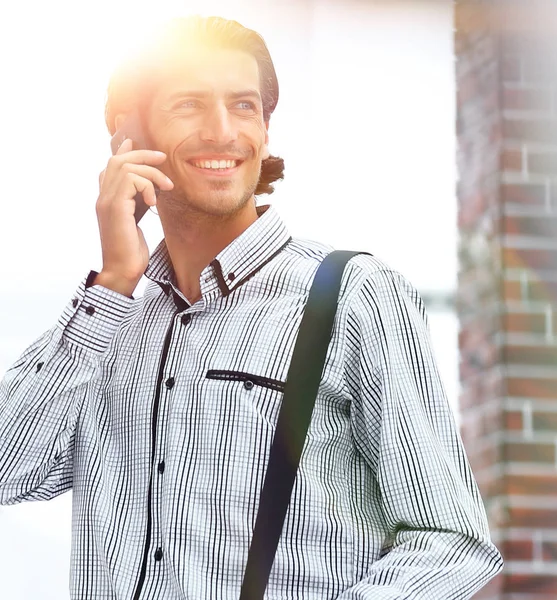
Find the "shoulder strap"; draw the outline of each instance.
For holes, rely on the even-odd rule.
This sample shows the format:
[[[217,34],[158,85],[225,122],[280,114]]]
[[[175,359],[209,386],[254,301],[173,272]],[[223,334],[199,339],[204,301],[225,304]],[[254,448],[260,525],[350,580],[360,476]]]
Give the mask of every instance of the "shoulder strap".
[[[341,280],[346,263],[360,252],[334,251],[325,258],[316,272],[298,334],[286,382],[282,405],[279,414],[265,478],[241,591],[240,600],[262,600],[264,595],[281,533],[306,436],[308,430],[330,340],[337,307]]]

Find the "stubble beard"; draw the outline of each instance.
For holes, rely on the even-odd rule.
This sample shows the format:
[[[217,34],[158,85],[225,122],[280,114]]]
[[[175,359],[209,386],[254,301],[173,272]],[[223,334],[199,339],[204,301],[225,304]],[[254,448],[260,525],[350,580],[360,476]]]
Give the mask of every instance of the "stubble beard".
[[[159,191],[157,201],[160,211],[164,213],[165,221],[178,229],[182,226],[191,226],[192,222],[203,221],[224,222],[230,220],[244,208],[254,196],[260,173],[258,173],[257,179],[249,184],[237,198],[229,199],[228,194],[229,183],[225,181],[211,181],[209,194],[210,198],[196,197],[189,196],[185,190],[177,189],[170,191]]]

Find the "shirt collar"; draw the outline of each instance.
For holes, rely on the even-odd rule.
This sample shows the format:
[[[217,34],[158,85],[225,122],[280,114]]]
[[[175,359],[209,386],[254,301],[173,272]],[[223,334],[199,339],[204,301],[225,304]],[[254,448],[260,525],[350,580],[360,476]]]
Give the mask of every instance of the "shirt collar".
[[[274,208],[269,205],[257,207],[258,219],[218,254],[215,258],[202,272],[200,278],[200,285],[202,298],[214,292],[226,296],[249,279],[276,256],[292,239],[286,226]],[[152,254],[148,267],[145,273],[146,277],[159,284],[168,295],[172,287],[177,292],[174,272],[166,244],[164,239]]]

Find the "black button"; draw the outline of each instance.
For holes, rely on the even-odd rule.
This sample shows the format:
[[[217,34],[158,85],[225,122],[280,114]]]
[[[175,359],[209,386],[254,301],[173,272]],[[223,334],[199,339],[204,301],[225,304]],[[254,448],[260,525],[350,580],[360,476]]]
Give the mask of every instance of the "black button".
[[[36,368],[36,372],[39,372],[43,366],[43,364],[45,363],[41,362],[37,364]]]
[[[175,383],[175,379],[172,377],[171,377],[166,380],[165,384],[168,389],[172,389]]]
[[[155,553],[154,557],[157,562],[163,559],[163,550],[160,548],[158,548]]]
[[[234,273],[232,271],[230,274],[229,272],[228,278],[230,282],[234,281],[235,277],[236,277]]]
[[[192,318],[191,314],[185,314],[181,316],[181,321],[183,325],[186,325],[190,323]]]
[[[72,300],[72,304],[74,308],[77,307],[78,303],[79,302],[77,298],[75,298]]]
[[[158,472],[161,474],[163,474],[165,470],[165,463],[163,459],[158,465]]]
[[[254,387],[254,382],[250,380],[246,380],[244,383],[244,385],[245,389],[250,390]]]
[[[86,314],[91,315],[93,315],[95,312],[95,308],[92,306],[87,306],[85,310]]]

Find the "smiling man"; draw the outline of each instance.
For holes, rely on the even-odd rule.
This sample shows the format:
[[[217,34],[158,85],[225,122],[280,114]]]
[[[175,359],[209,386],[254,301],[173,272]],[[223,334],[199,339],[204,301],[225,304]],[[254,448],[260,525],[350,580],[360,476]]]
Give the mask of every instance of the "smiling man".
[[[49,499],[73,487],[73,533],[70,590],[72,600],[238,600],[263,482],[294,344],[315,271],[331,249],[318,243],[293,239],[273,207],[256,205],[255,196],[273,191],[272,183],[283,176],[283,161],[268,154],[268,125],[278,99],[278,82],[263,38],[237,23],[216,18],[191,18],[172,21],[145,53],[116,72],[109,87],[106,114],[110,133],[126,131],[132,114],[149,149],[124,141],[101,175],[97,212],[103,255],[102,270],[89,272],[55,326],[27,349],[5,377],[0,388],[0,503]],[[502,568],[501,556],[490,540],[485,513],[432,354],[424,307],[416,291],[401,275],[373,256],[359,255],[351,260],[344,274],[334,329],[308,435],[266,592],[268,600],[389,600],[469,598]],[[148,206],[157,205],[165,237],[151,257],[134,216],[138,192]],[[151,282],[142,298],[133,298],[132,293],[144,272]]]

